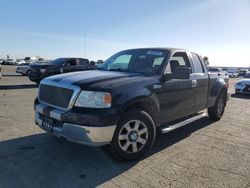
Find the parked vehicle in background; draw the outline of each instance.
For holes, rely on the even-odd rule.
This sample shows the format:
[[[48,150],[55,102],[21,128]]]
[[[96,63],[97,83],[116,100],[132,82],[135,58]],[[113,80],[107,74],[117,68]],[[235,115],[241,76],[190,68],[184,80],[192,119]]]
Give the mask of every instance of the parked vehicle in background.
[[[26,64],[26,61],[22,59],[17,59],[15,64],[18,65]]]
[[[208,109],[208,117],[214,120],[218,120],[222,117],[227,100],[228,82],[228,77],[219,76],[215,74],[210,75],[207,71],[204,63],[201,57],[195,53],[180,49],[170,48],[146,48],[144,49],[135,49],[122,51],[112,56],[99,66],[97,70],[70,73],[66,74],[53,76],[43,79],[39,86],[38,98],[35,101],[35,122],[39,127],[56,136],[60,137],[64,137],[73,142],[89,145],[98,146],[109,144],[112,152],[118,159],[127,161],[141,158],[153,145],[156,137],[156,129],[159,129],[162,133],[166,133],[206,116],[206,113],[200,113],[201,110]]]
[[[222,68],[218,67],[207,67],[207,71],[210,72],[223,72]]]
[[[2,77],[2,73],[1,75],[2,66],[1,68],[2,64],[1,66],[2,62],[1,60],[0,65],[0,80]]]
[[[100,65],[105,61],[101,60],[98,60],[96,63],[96,65]]]
[[[15,65],[16,63],[17,62],[12,59],[9,59],[5,61],[4,64],[7,65]]]
[[[20,65],[22,66],[18,66],[16,69],[16,73],[22,74],[23,76],[28,75],[30,74],[31,70],[30,66],[28,65]]]
[[[250,94],[250,73],[247,73],[244,77],[244,78],[238,81],[235,85],[235,93],[238,94]]]
[[[239,75],[240,74],[236,71],[228,71],[228,74],[230,78],[237,78]]]
[[[22,74],[23,76],[27,76],[31,73],[31,69],[30,64],[26,63],[26,64],[18,66],[16,69],[16,73]],[[37,65],[46,64],[49,62],[45,61],[42,61],[38,62],[31,63],[34,65],[39,64]]]
[[[241,69],[239,72],[239,77],[243,77],[247,74],[249,73],[248,69]]]
[[[56,59],[47,63],[43,63],[43,64],[38,63],[30,65],[31,69],[31,71],[29,75],[28,75],[30,80],[35,82],[38,84],[44,78],[52,75],[70,72],[80,71],[87,70],[91,70],[96,69],[96,66],[90,64],[88,59],[78,58],[59,58],[57,59]]]
[[[221,77],[228,77],[229,79],[229,77],[228,73],[221,68],[217,67],[207,67],[207,70],[210,75],[215,75]]]

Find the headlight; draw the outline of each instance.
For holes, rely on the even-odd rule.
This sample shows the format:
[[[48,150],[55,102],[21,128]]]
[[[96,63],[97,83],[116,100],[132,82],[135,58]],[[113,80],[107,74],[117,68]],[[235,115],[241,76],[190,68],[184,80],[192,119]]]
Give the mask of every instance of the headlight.
[[[41,74],[42,73],[45,73],[46,71],[46,69],[40,69]]]
[[[81,91],[80,95],[79,95],[75,104],[75,106],[79,107],[94,108],[110,108],[111,106],[111,94],[107,92],[103,92],[87,91]]]

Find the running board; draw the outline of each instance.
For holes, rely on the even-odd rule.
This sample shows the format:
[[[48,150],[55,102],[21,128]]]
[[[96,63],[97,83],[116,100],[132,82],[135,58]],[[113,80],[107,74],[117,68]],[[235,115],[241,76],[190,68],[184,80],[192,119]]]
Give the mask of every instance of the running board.
[[[163,133],[161,134],[167,133],[181,127],[185,125],[193,122],[207,116],[207,115],[204,111],[204,113],[199,114],[191,118],[190,118],[178,123],[165,128],[162,128],[161,132]]]

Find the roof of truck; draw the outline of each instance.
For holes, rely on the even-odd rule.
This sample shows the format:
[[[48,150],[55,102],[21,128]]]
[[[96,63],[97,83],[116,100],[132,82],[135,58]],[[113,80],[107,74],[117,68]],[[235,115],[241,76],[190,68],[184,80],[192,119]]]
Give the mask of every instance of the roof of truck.
[[[134,48],[130,50],[137,49],[142,49],[147,50],[148,48],[148,50],[152,49],[159,50],[184,50],[188,51],[188,50],[180,48],[166,47],[149,47],[145,48]]]

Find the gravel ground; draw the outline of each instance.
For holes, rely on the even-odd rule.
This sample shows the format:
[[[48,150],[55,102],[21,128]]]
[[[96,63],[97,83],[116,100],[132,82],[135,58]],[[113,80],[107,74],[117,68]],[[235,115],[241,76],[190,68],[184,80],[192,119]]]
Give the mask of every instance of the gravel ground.
[[[0,81],[0,187],[33,187],[94,187],[98,186],[103,187],[200,187],[237,187],[242,188],[250,187],[250,97],[232,95],[222,119],[217,122],[211,122],[207,117],[167,134],[158,136],[154,147],[145,159],[137,162],[121,163],[115,161],[110,155],[107,148],[94,148],[80,145],[57,139],[49,135],[37,127],[34,123],[33,101],[37,93],[37,87],[24,76],[20,76],[15,73],[15,66],[2,66],[3,72],[3,77]],[[233,86],[237,79],[231,79],[230,84],[230,92],[233,92]]]

